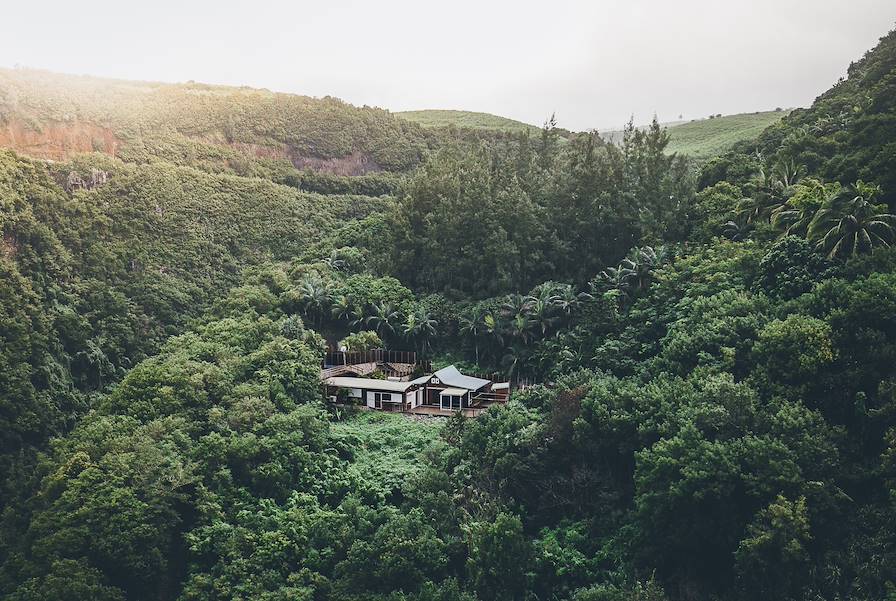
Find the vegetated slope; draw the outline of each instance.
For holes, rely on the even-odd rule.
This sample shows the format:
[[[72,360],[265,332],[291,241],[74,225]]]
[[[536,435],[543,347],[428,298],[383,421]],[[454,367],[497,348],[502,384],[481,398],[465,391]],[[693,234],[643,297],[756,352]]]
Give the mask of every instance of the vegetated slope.
[[[446,127],[451,125],[461,128],[488,130],[496,130],[512,132],[528,132],[534,135],[540,133],[541,128],[524,122],[488,113],[457,110],[442,110],[433,109],[429,110],[403,111],[394,113],[397,117],[417,123],[428,128]]]
[[[780,156],[828,179],[850,182],[860,179],[883,185],[886,199],[892,204],[896,203],[896,31],[892,31],[861,59],[851,64],[846,78],[818,97],[808,109],[796,109],[780,123],[763,133],[759,146],[764,153],[778,152]]]
[[[755,139],[768,127],[780,121],[788,111],[770,111],[738,114],[688,121],[675,121],[660,124],[668,130],[670,141],[667,152],[685,155],[701,162],[719,155],[731,149],[738,143]],[[600,135],[608,141],[616,143],[621,142],[623,130],[600,130]]]
[[[788,111],[766,111],[762,112],[737,114],[671,124],[667,127],[671,141],[666,151],[684,154],[698,160],[705,160],[717,156],[730,149],[740,142],[757,138],[767,127],[778,122],[786,115]]]
[[[100,151],[130,161],[144,162],[159,159],[213,171],[232,170],[246,174],[255,169],[309,168],[345,175],[355,175],[383,170],[406,170],[416,165],[438,136],[416,124],[400,119],[381,109],[355,107],[332,97],[318,98],[253,89],[188,83],[176,84],[128,81],[66,75],[26,69],[1,69],[0,74],[0,145],[41,158],[64,159],[78,152]]]
[[[83,410],[83,394],[105,389],[138,361],[156,352],[166,338],[181,331],[186,323],[202,314],[243,277],[245,268],[295,257],[346,223],[385,209],[392,201],[386,198],[308,194],[264,180],[223,174],[217,175],[164,163],[128,164],[100,155],[84,155],[74,162],[49,164],[0,150],[0,251],[5,287],[0,302],[0,319],[5,319],[0,362],[4,449],[14,449],[23,444],[38,444],[48,433],[57,433]]]
[[[583,134],[561,149],[550,133],[517,149],[449,147],[429,158],[389,217],[348,223],[328,236],[297,228],[309,244],[294,262],[267,261],[303,248],[286,233],[315,197],[257,180],[163,165],[126,166],[107,183],[84,165],[54,167],[13,157],[0,176],[3,240],[0,262],[0,436],[35,427],[49,405],[70,424],[37,454],[5,452],[0,527],[0,595],[15,601],[58,599],[134,600],[317,599],[324,601],[421,601],[789,599],[794,601],[886,599],[896,583],[896,396],[896,249],[855,244],[831,254],[827,243],[857,224],[896,242],[896,224],[887,234],[875,186],[817,180],[819,171],[848,157],[870,174],[885,140],[854,141],[813,167],[797,162],[811,140],[768,137],[703,167],[696,196],[690,165],[666,154],[667,135],[653,126],[627,135],[620,149]],[[371,327],[392,344],[442,343],[455,353],[516,373],[530,368],[551,384],[530,388],[475,420],[452,419],[440,433],[386,416],[363,416],[335,425],[321,406],[319,329]],[[142,329],[131,325],[129,296],[106,284],[132,264],[117,231],[150,250],[143,259],[187,277],[195,265],[229,251],[249,266],[212,309],[126,373],[117,386],[87,398],[63,374],[101,374],[110,344]],[[393,251],[393,236],[406,241],[405,272],[435,293],[422,298],[393,278],[371,274],[363,253]],[[92,184],[86,192],[58,186],[73,169]],[[783,213],[812,217],[816,228],[775,219]],[[166,247],[168,235],[186,248],[186,265]],[[278,202],[294,209],[283,226],[274,224]],[[287,239],[266,241],[260,230],[272,226]],[[530,294],[503,294],[537,278]],[[483,290],[496,295],[475,304],[468,299]],[[148,289],[164,301],[168,286]],[[204,223],[204,199],[214,208]],[[258,209],[241,204],[267,198]]]
[[[352,451],[350,471],[365,488],[385,496],[401,489],[402,484],[422,472],[425,466],[421,459],[421,451],[437,438],[443,424],[442,420],[427,418],[410,419],[403,415],[373,412],[363,412],[349,419],[333,424],[332,429],[335,438]]]

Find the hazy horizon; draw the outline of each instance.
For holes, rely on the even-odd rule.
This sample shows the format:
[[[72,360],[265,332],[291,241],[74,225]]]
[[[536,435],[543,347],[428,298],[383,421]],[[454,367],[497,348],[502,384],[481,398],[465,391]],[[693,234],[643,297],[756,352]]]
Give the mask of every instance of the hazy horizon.
[[[188,4],[168,1],[128,8],[108,0],[91,0],[63,6],[39,1],[6,9],[7,22],[16,24],[0,39],[0,65],[123,79],[247,86],[314,96],[335,96],[353,104],[378,106],[394,111],[432,109],[465,110],[491,113],[539,125],[554,112],[561,126],[576,130],[616,128],[632,116],[641,124],[656,114],[663,121],[804,106],[846,74],[846,69],[895,25],[896,2],[876,0],[810,2],[806,0],[741,2],[721,6],[707,0],[686,0],[674,6],[647,1],[559,2],[547,13],[535,2],[475,4],[466,0],[438,10],[402,0],[373,4],[347,0],[334,7],[307,3],[257,2],[250,12],[233,3],[202,0]]]

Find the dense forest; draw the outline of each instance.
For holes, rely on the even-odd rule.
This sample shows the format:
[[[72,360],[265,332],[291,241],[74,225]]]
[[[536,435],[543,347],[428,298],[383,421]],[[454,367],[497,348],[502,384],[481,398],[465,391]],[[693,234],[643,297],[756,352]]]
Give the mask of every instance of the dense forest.
[[[420,126],[374,108],[248,89],[96,80],[22,70],[0,71],[0,141],[16,150],[0,150],[0,596],[12,600],[179,600],[514,601],[880,600],[896,598],[896,152],[896,30],[850,67],[846,80],[724,155],[700,162],[669,151],[669,134],[659,125],[627,127],[618,142],[559,129],[551,118],[538,133]],[[319,380],[322,352],[340,341],[352,348],[413,349],[438,363],[540,382],[474,419],[341,412],[325,404]]]

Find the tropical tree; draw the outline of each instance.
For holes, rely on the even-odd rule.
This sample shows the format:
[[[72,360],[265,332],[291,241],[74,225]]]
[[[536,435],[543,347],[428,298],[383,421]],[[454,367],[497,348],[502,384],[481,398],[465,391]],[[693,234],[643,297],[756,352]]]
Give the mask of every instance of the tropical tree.
[[[402,317],[399,311],[390,303],[386,302],[373,305],[373,314],[365,318],[366,324],[374,329],[384,340],[395,334],[397,325],[401,323]]]
[[[790,187],[796,184],[804,174],[806,170],[805,166],[797,162],[791,157],[782,157],[777,160],[770,170],[770,187],[778,190],[782,190]]]
[[[508,318],[513,318],[514,316],[527,313],[531,308],[534,298],[530,296],[526,296],[518,294],[510,294],[505,299],[501,306],[501,310],[504,316]]]
[[[302,282],[299,288],[300,300],[300,304],[303,314],[313,322],[319,324],[323,321],[324,317],[329,311],[331,300],[330,290],[326,284],[321,278],[309,277]]]
[[[414,345],[416,350],[425,355],[430,348],[432,338],[435,336],[437,323],[425,308],[421,307],[408,315],[403,327],[403,333]]]
[[[344,259],[340,258],[340,255],[337,250],[332,250],[328,256],[321,259],[321,262],[327,265],[335,271],[340,271],[344,269],[347,265],[347,263]]]
[[[383,348],[384,344],[376,332],[370,331],[362,331],[350,334],[339,342],[339,347],[344,349],[348,352],[361,352],[370,350]]]
[[[633,249],[629,258],[622,262],[628,270],[626,276],[630,283],[630,287],[634,290],[645,290],[653,279],[655,269],[665,262],[667,255],[665,247],[659,247],[657,250],[650,246]]]
[[[475,307],[468,313],[462,315],[459,319],[459,331],[461,335],[467,337],[472,340],[477,364],[480,362],[480,337],[487,331],[486,316],[486,311],[480,307]]]
[[[557,309],[567,317],[574,313],[580,303],[591,296],[586,293],[577,293],[572,285],[567,284],[560,287],[558,293],[554,296],[553,303]]]
[[[738,221],[747,225],[751,225],[769,220],[774,213],[783,205],[783,198],[776,193],[768,190],[758,190],[750,196],[742,198],[737,204],[735,212]]]
[[[508,378],[512,380],[516,376],[518,376],[521,367],[525,361],[526,353],[524,348],[518,344],[512,344],[505,352],[501,359],[501,364]]]
[[[332,317],[336,320],[350,322],[352,320],[356,310],[355,304],[349,295],[341,294],[332,299],[331,312]]]
[[[896,233],[896,216],[887,212],[886,205],[874,204],[873,200],[881,193],[880,187],[859,181],[855,185],[853,194],[839,197],[825,204],[816,214],[808,226],[808,238],[815,243],[817,248],[825,252],[829,258],[841,257],[846,258],[862,253],[869,253],[878,248],[890,246]]]
[[[531,339],[532,332],[536,324],[527,312],[521,312],[513,316],[507,323],[508,331],[511,337],[522,342],[523,344],[527,344]]]
[[[609,267],[602,271],[599,275],[600,280],[610,288],[617,290],[626,297],[630,291],[631,286],[630,284],[633,273],[630,267],[623,263],[616,267]]]
[[[842,192],[840,184],[836,182],[827,184],[816,178],[806,178],[797,185],[792,196],[782,205],[772,212],[771,223],[777,228],[782,230],[784,235],[798,235],[805,236],[809,226],[818,211],[827,204],[834,201]]]
[[[545,337],[550,330],[559,322],[559,318],[555,314],[557,310],[555,302],[555,296],[546,297],[542,296],[534,297],[530,305],[528,312],[524,314],[517,314],[517,318],[522,315],[528,318],[529,325],[540,331],[542,337]]]
[[[501,325],[501,323],[493,314],[489,313],[485,315],[484,320],[486,331],[492,338],[498,346],[503,346],[504,338],[504,334]]]
[[[747,239],[750,229],[747,224],[733,220],[729,220],[723,225],[722,232],[723,236],[728,239],[735,242]]]

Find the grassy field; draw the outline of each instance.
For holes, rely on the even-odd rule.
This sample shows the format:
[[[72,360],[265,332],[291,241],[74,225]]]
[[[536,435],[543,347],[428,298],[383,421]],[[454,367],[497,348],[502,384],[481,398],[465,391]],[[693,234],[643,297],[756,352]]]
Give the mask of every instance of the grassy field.
[[[425,127],[444,127],[452,124],[458,127],[473,129],[511,131],[514,132],[527,130],[534,134],[539,133],[541,128],[536,126],[515,120],[487,113],[453,110],[421,110],[417,111],[407,111],[394,113],[395,116],[417,123]]]
[[[777,122],[789,112],[782,110],[729,115],[717,118],[663,123],[672,137],[668,151],[688,155],[699,161],[706,160],[725,152],[738,142],[755,138],[767,127]],[[540,127],[511,119],[487,113],[451,110],[423,110],[393,113],[398,117],[417,123],[425,127],[444,127],[450,125],[477,130],[530,131],[533,135],[540,132]],[[619,143],[622,135],[622,130],[601,130],[600,134],[606,140]]]
[[[705,119],[670,125],[668,131],[671,138],[668,151],[688,155],[698,160],[705,160],[716,156],[726,151],[738,142],[755,138],[766,128],[782,119],[789,112],[784,110],[730,115],[712,119]]]
[[[355,452],[349,469],[357,480],[363,483],[362,487],[383,497],[388,497],[400,489],[410,476],[418,472],[422,465],[421,457],[425,449],[438,438],[445,419],[441,418],[430,418],[414,419],[403,415],[369,411],[359,413],[343,421],[332,423],[332,433]]]

